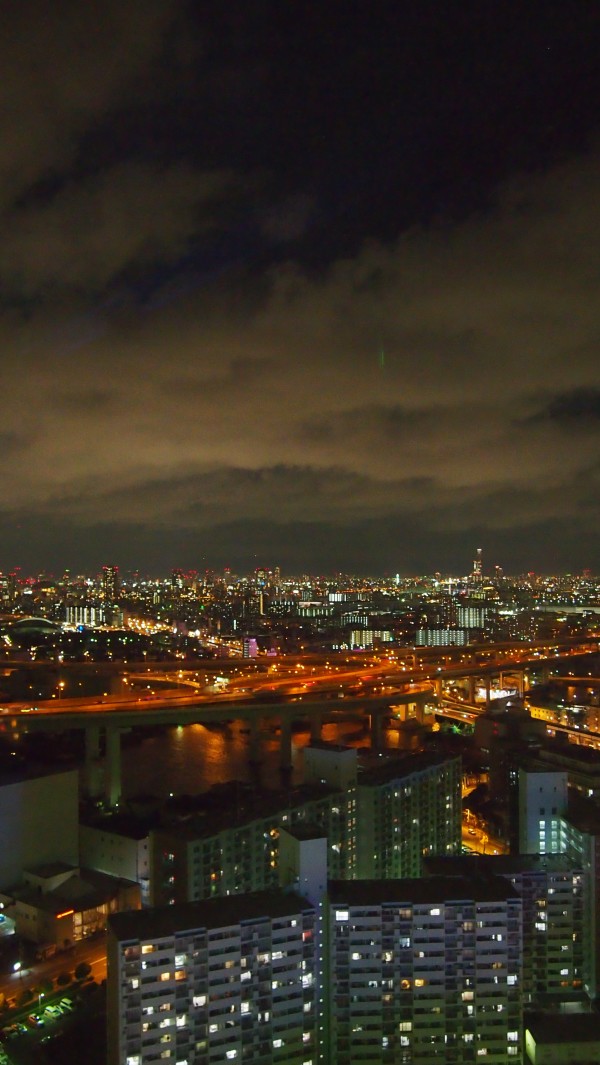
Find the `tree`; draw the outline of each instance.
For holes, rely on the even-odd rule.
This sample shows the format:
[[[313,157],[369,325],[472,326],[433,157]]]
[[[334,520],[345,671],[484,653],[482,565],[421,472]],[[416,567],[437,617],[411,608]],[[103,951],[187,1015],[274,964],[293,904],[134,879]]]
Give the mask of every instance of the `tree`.
[[[39,990],[42,994],[47,995],[51,994],[54,989],[54,984],[52,978],[46,976],[40,983]]]
[[[86,979],[91,973],[92,969],[90,964],[82,961],[77,966],[74,973],[76,981],[82,981]]]
[[[63,987],[69,985],[72,980],[71,974],[67,972],[63,972],[58,975],[56,982],[59,987]]]
[[[18,1005],[21,1006],[28,1004],[32,1000],[33,996],[33,992],[31,988],[24,988],[21,992],[18,997]]]

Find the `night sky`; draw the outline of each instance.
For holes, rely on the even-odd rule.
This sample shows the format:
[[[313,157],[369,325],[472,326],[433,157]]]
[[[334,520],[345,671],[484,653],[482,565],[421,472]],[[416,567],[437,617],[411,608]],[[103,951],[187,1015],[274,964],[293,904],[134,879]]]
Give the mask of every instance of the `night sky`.
[[[108,562],[157,574],[176,566],[244,569],[280,565],[283,572],[468,572],[476,547],[507,572],[600,570],[599,506],[600,438],[600,4],[579,2],[297,0],[75,0],[58,4],[21,0],[4,8],[0,52],[0,314],[1,406],[0,569],[93,570]]]

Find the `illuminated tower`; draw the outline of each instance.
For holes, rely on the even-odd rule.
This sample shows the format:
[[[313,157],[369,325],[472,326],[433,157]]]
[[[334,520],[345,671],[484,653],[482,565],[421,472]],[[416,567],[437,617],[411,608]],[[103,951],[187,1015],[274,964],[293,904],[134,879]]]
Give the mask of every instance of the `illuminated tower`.
[[[120,590],[119,571],[117,566],[110,566],[104,565],[102,575],[102,587],[104,602],[108,605],[113,605],[118,602]]]

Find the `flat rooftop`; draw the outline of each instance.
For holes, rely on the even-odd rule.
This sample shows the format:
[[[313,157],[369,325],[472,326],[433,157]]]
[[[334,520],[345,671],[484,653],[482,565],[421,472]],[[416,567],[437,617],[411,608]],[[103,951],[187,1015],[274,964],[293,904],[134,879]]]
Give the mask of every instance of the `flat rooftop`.
[[[453,876],[448,875],[423,878],[376,880],[330,881],[329,886],[329,900],[334,904],[353,906],[444,903],[454,901],[500,902],[519,897],[510,883],[501,877]]]
[[[524,1027],[531,1032],[536,1045],[600,1042],[600,1019],[597,1013],[592,1014],[586,1013],[543,1013],[526,1015]]]
[[[408,777],[451,762],[460,762],[459,756],[449,757],[445,755],[427,752],[420,752],[400,757],[384,757],[379,764],[369,765],[359,770],[358,785],[377,785]]]
[[[280,791],[250,787],[244,785],[218,788],[194,797],[187,812],[182,808],[170,809],[168,805],[163,811],[157,829],[190,840],[215,836],[220,832],[243,827],[255,821],[281,814],[314,801],[341,794],[338,790],[327,785],[317,783]]]
[[[109,918],[109,928],[119,942],[165,938],[179,933],[230,927],[245,922],[269,918],[292,916],[315,908],[307,900],[298,894],[275,891],[265,891],[252,893],[228,896],[148,910],[139,910],[116,913]]]
[[[489,855],[472,854],[443,857],[427,857],[423,859],[423,866],[427,876],[461,876],[469,878],[473,876],[483,877],[498,876],[505,877],[526,872],[563,872],[568,873],[574,871],[573,863],[563,854]]]

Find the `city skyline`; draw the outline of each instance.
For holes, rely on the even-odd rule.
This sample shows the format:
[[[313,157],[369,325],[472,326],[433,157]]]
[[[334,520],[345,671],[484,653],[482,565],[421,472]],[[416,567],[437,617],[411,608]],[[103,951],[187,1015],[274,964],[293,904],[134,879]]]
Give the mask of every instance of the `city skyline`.
[[[571,5],[568,23],[561,11],[470,6],[457,14],[383,2],[376,11],[261,4],[189,6],[180,0],[109,2],[89,14],[74,2],[58,11],[29,0],[10,13],[0,52],[4,76],[0,99],[5,131],[0,157],[0,206],[4,224],[0,269],[3,403],[0,547],[1,569],[90,571],[108,562],[149,572],[207,566],[249,571],[271,559],[289,572],[468,573],[474,545],[507,573],[600,571],[598,536],[598,240],[598,20],[587,4]]]

